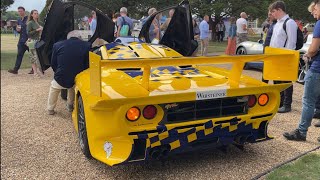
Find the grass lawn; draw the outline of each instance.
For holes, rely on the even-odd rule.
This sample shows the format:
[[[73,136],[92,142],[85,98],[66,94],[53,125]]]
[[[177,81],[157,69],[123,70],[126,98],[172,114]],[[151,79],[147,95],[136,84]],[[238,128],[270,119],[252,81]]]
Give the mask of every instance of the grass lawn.
[[[1,34],[1,70],[6,70],[14,67],[16,59],[17,51],[17,47],[18,37],[15,38],[13,34]],[[31,66],[28,55],[28,53],[26,50],[20,69],[26,68],[30,68]]]
[[[313,180],[320,179],[320,156],[319,152],[318,154],[313,153],[305,156],[292,163],[283,166],[269,174],[266,179],[269,180],[280,180],[278,179],[285,180],[299,180],[303,179],[308,180]]]

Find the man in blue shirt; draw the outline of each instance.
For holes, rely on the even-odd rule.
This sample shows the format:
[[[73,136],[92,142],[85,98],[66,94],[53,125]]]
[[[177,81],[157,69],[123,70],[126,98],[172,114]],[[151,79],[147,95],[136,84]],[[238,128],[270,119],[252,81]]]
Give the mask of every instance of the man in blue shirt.
[[[20,33],[20,35],[19,40],[17,45],[18,49],[15,65],[13,69],[9,69],[8,72],[14,74],[18,74],[18,71],[20,68],[25,51],[29,50],[30,49],[26,46],[26,42],[28,38],[27,31],[26,23],[28,18],[29,17],[25,16],[25,8],[23,7],[18,7],[18,13],[20,17],[18,20],[16,28],[16,31]]]
[[[206,56],[207,55],[207,51],[209,42],[209,36],[212,31],[213,30],[209,30],[209,23],[208,25],[209,20],[209,16],[207,15],[205,15],[203,20],[200,24],[199,26],[200,32],[201,48],[201,54],[202,56]]]
[[[306,137],[309,126],[310,127],[313,115],[314,115],[315,104],[317,99],[320,95],[320,48],[319,50],[320,44],[320,0],[314,0],[315,5],[314,9],[314,13],[317,17],[317,22],[314,28],[313,39],[307,53],[303,56],[303,60],[307,63],[307,62],[312,61],[311,66],[306,75],[304,79],[305,81],[304,87],[303,104],[302,112],[299,125],[297,129],[291,132],[286,132],[282,135],[288,140],[301,141],[306,141]],[[318,140],[320,143],[320,136]]]
[[[70,113],[73,109],[74,99],[74,80],[77,74],[81,72],[89,67],[89,53],[91,45],[89,42],[83,41],[80,38],[82,37],[75,31],[71,31],[68,35],[68,40],[60,41],[53,45],[51,62],[51,66],[54,72],[54,78],[51,83],[49,94],[48,102],[47,106],[48,114],[51,115],[55,114],[54,108],[55,108],[58,98],[61,89],[68,89],[67,104],[67,108]]]

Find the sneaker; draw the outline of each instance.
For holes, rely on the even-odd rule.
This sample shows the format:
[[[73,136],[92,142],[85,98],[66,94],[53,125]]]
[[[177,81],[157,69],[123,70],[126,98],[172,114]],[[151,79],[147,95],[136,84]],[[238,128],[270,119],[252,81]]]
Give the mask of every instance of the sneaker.
[[[53,110],[48,110],[48,115],[54,115],[55,113],[55,111]]]
[[[72,112],[74,108],[73,105],[71,105],[67,104],[67,110],[70,112]]]
[[[13,69],[9,69],[8,72],[14,74],[18,74],[18,71]]]
[[[286,113],[291,111],[291,107],[282,106],[282,107],[278,109],[278,113]]]
[[[316,119],[320,119],[320,112],[316,112],[316,114],[315,112],[313,118]]]
[[[302,135],[298,129],[295,130],[291,132],[286,132],[282,135],[288,140],[299,141],[306,141],[306,136]]]
[[[313,125],[316,127],[320,127],[320,120],[319,120]]]
[[[34,74],[34,72],[32,68],[28,74]]]

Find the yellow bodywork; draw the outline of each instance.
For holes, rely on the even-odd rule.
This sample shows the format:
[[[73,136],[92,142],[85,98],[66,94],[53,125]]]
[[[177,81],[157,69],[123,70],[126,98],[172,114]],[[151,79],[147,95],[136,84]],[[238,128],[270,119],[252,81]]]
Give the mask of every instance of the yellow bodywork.
[[[147,159],[149,151],[164,144],[169,145],[172,151],[177,150],[186,144],[194,142],[200,137],[208,137],[216,131],[236,132],[240,127],[258,130],[262,122],[268,123],[276,113],[279,106],[280,92],[290,86],[291,82],[287,84],[269,85],[250,77],[242,75],[242,70],[246,62],[259,61],[264,61],[264,78],[268,80],[276,80],[295,81],[297,77],[299,55],[298,51],[271,48],[267,47],[264,54],[260,55],[234,56],[190,57],[184,57],[170,48],[160,45],[155,45],[132,43],[126,46],[121,45],[108,49],[104,46],[100,48],[101,56],[90,52],[90,68],[77,75],[75,88],[76,94],[75,109],[72,116],[75,127],[78,131],[77,117],[78,109],[77,100],[81,94],[83,101],[88,139],[91,155],[95,158],[111,166],[122,163]],[[262,106],[256,105],[243,115],[198,119],[190,121],[163,124],[164,110],[162,104],[167,104],[165,108],[177,105],[174,103],[204,100],[212,98],[224,98],[254,95],[258,98],[260,94],[268,93],[269,99],[268,105]],[[138,107],[141,111],[147,105],[155,105],[157,109],[157,116],[149,121],[142,116],[136,122],[131,122],[126,119],[126,113],[130,107]],[[145,156],[131,160],[135,143],[141,138],[145,144]],[[124,72],[124,68],[141,68],[141,73],[134,75]],[[231,64],[232,68],[228,70],[213,66],[217,64]],[[112,144],[111,154],[107,155],[104,147],[106,142]],[[180,70],[179,66],[193,65],[185,70]],[[233,118],[238,118],[238,122],[234,123],[227,121]],[[264,138],[254,140],[258,141],[270,138],[266,134]],[[212,93],[215,97],[201,95]]]

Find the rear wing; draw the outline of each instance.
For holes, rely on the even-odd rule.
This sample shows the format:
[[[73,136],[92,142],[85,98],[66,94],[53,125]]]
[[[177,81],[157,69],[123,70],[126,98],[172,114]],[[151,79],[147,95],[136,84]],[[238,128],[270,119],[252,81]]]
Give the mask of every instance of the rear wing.
[[[89,55],[90,63],[89,67],[90,79],[90,89],[92,94],[101,97],[101,66],[108,69],[129,68],[142,68],[143,72],[141,84],[144,88],[148,90],[151,70],[152,67],[171,66],[199,65],[212,64],[232,64],[232,68],[228,76],[229,83],[231,87],[239,87],[239,82],[245,63],[249,62],[262,61],[264,62],[263,78],[267,80],[290,81],[297,81],[299,57],[299,52],[294,50],[280,49],[276,48],[266,47],[265,54],[236,56],[224,56],[198,57],[189,57],[167,58],[154,58],[146,59],[124,60],[102,60],[100,55],[90,52]]]

